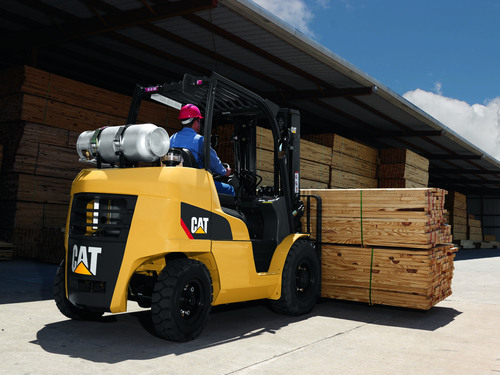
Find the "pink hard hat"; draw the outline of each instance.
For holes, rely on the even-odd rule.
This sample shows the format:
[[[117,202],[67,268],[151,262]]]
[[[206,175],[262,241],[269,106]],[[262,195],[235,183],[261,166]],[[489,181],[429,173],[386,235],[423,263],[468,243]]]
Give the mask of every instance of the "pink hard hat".
[[[203,117],[198,107],[192,104],[187,104],[181,108],[179,114],[178,119],[181,120],[185,120],[194,118],[198,118],[202,119]]]

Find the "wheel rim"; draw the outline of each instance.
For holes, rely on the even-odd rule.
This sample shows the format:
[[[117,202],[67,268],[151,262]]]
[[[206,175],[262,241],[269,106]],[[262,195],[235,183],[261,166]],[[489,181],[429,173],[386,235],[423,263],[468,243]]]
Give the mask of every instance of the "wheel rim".
[[[311,271],[311,267],[310,263],[305,260],[301,261],[296,269],[296,287],[295,291],[297,296],[301,299],[306,298],[314,282],[314,276]]]
[[[198,280],[191,280],[184,285],[180,298],[179,308],[179,312],[182,319],[186,320],[190,320],[194,319],[199,315],[203,308],[204,303],[203,300],[203,292],[201,284]]]

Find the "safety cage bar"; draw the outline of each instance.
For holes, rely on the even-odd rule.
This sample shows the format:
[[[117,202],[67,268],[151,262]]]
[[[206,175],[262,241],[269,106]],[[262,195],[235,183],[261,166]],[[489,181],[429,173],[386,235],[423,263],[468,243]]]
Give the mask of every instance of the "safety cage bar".
[[[319,256],[321,256],[322,234],[322,200],[320,196],[316,195],[300,195],[300,198],[306,198],[306,208],[305,212],[306,220],[306,227],[304,232],[307,233],[312,234],[311,229],[311,199],[315,199],[316,203],[316,229],[314,241],[316,246],[317,251]]]

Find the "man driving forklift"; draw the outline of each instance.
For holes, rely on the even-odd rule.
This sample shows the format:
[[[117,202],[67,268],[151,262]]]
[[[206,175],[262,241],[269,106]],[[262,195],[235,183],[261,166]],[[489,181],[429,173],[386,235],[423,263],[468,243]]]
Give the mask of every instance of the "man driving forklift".
[[[199,134],[203,117],[198,107],[192,104],[186,104],[181,109],[178,118],[183,125],[183,129],[173,135],[170,140],[171,147],[182,148],[188,149],[196,160],[198,167],[203,168],[204,164],[203,155],[203,147],[204,137]],[[210,168],[213,172],[222,176],[229,177],[232,171],[230,167],[224,167],[215,150],[211,147],[210,152]],[[229,184],[219,181],[214,181],[218,194],[235,195],[234,187]]]

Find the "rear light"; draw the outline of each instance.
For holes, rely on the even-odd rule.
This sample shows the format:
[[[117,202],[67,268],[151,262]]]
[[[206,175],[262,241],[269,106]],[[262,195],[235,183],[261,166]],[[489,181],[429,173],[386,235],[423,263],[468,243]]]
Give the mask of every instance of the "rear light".
[[[71,212],[70,229],[70,235],[74,236],[109,237],[126,237],[128,235],[137,197],[124,195],[98,194],[81,193],[74,196]]]

